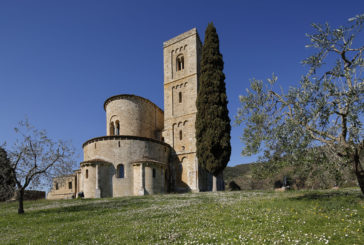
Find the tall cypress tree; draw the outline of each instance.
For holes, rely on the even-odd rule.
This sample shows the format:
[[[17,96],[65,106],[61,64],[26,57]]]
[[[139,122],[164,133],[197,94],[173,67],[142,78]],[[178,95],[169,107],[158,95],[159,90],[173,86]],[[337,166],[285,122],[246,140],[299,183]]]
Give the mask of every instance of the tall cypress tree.
[[[199,89],[196,104],[197,108],[196,129],[197,151],[197,155],[200,166],[201,166],[213,175],[213,191],[217,191],[217,178],[226,166],[230,158],[231,151],[230,138],[230,133],[231,129],[227,106],[228,102],[226,94],[225,81],[225,76],[223,72],[224,63],[219,48],[219,39],[213,23],[209,23],[205,33],[205,37],[204,44],[202,48],[201,69],[199,80]]]

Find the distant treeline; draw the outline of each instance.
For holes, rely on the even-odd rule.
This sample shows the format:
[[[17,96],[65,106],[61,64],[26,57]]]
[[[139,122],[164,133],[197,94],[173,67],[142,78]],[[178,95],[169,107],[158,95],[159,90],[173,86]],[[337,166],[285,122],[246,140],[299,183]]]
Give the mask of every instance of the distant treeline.
[[[231,167],[227,167],[224,171],[224,180],[226,184],[226,189],[229,190],[229,183],[234,182],[243,190],[266,189],[270,189],[282,187],[285,181],[290,188],[298,190],[301,189],[326,189],[336,187],[350,187],[357,186],[355,175],[349,167],[340,170],[340,171],[320,165],[313,165],[310,170],[300,168],[296,166],[289,166],[263,173],[264,169],[263,165],[267,166],[270,163],[252,163],[248,164],[242,164]]]

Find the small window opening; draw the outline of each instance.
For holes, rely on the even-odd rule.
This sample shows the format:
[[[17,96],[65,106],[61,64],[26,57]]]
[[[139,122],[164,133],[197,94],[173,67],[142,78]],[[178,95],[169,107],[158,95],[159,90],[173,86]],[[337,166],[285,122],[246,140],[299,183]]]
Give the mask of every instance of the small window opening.
[[[70,182],[68,183],[69,189],[72,189],[72,182]]]
[[[119,164],[117,168],[117,177],[120,178],[124,178],[124,165],[123,164]]]
[[[165,140],[164,137],[161,138],[162,142],[166,141]]]
[[[179,56],[178,58],[177,56],[176,63],[176,70],[179,71],[184,69],[184,58],[183,56]]]
[[[115,130],[115,135],[120,135],[120,126],[119,121],[116,121]]]
[[[114,124],[112,121],[110,124],[109,135],[112,136],[114,135],[115,129]]]
[[[60,189],[59,188],[59,186],[57,182],[55,185],[56,190]]]
[[[179,92],[179,103],[182,103],[182,92]]]
[[[88,177],[88,169],[86,169],[86,180]]]
[[[156,176],[156,169],[154,167],[152,170],[152,175],[154,179]]]
[[[182,140],[182,130],[180,130],[179,133],[179,139]]]
[[[120,147],[120,141],[118,141],[118,147]]]
[[[96,144],[95,142],[94,148],[96,149]]]

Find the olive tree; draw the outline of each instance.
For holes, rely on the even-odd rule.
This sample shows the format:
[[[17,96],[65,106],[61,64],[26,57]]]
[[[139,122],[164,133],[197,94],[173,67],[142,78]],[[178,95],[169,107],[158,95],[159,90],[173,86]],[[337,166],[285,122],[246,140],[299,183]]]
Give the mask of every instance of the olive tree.
[[[255,154],[264,149],[266,159],[275,159],[286,156],[302,156],[307,149],[324,149],[330,161],[326,161],[330,168],[336,168],[341,164],[351,164],[362,192],[364,193],[364,172],[363,161],[364,147],[363,130],[364,92],[363,70],[364,66],[363,55],[364,47],[355,43],[362,29],[364,21],[364,13],[349,19],[349,25],[333,28],[328,24],[313,24],[314,34],[306,34],[310,40],[309,48],[313,48],[318,51],[302,62],[309,67],[307,74],[302,77],[298,86],[291,87],[286,91],[276,88],[277,76],[273,75],[267,82],[253,79],[250,88],[245,95],[240,96],[241,106],[238,111],[236,122],[245,125],[242,138],[245,144],[242,154]]]
[[[18,127],[14,128],[19,137],[13,145],[8,151],[10,160],[10,172],[16,184],[17,192],[17,196],[19,204],[18,213],[20,214],[24,213],[23,201],[24,199],[24,193],[27,188],[39,188],[43,189],[48,187],[53,177],[69,173],[71,172],[74,161],[74,151],[72,146],[63,141],[55,141],[49,138],[47,134],[44,130],[38,130],[26,120],[20,122]]]

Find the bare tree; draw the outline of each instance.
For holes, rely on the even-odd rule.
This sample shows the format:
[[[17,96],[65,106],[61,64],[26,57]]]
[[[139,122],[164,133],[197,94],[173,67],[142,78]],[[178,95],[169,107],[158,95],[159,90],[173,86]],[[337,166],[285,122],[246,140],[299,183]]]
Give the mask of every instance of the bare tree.
[[[10,165],[10,169],[17,188],[17,196],[19,203],[18,213],[20,214],[24,213],[23,201],[24,199],[24,193],[26,188],[47,188],[53,177],[69,173],[72,171],[72,167],[74,163],[74,148],[69,144],[61,140],[57,141],[52,140],[49,138],[44,130],[38,130],[28,122],[28,120],[20,122],[18,127],[15,128],[15,132],[20,136],[9,151]]]

